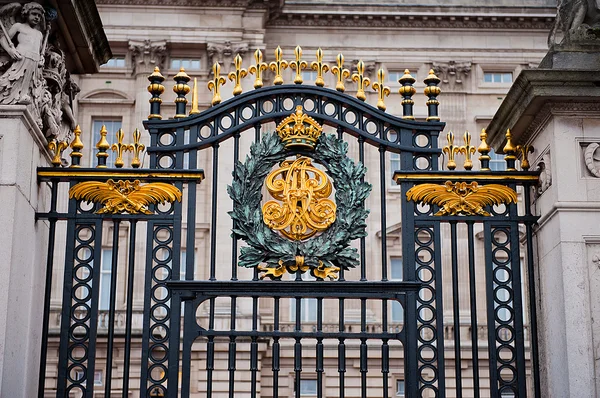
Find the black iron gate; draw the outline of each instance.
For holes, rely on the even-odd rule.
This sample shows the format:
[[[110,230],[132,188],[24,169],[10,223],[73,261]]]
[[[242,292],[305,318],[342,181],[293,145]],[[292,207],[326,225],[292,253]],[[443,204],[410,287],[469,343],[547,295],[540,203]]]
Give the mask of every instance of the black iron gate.
[[[39,168],[37,177],[53,187],[48,212],[37,214],[50,225],[40,396],[104,396],[169,396],[368,397],[443,397],[450,391],[457,396],[525,397],[539,394],[533,273],[531,193],[538,174],[526,171],[527,148],[513,147],[509,136],[505,147],[507,171],[492,172],[484,133],[479,147],[481,171],[471,171],[474,151],[467,134],[463,146],[454,145],[452,133],[443,149],[437,142],[444,125],[438,121],[438,78],[431,72],[425,80],[428,110],[427,122],[416,122],[413,116],[414,78],[407,73],[401,79],[403,118],[385,114],[383,71],[378,72],[379,110],[363,102],[365,78],[361,65],[353,78],[358,84],[356,99],[344,93],[343,57],[338,56],[337,90],[303,85],[298,72],[293,86],[280,83],[281,54],[276,52],[274,87],[262,87],[263,62],[257,51],[254,90],[243,94],[238,83],[233,98],[220,104],[220,86],[224,83],[217,64],[213,69],[213,108],[198,113],[196,86],[189,117],[186,110],[189,77],[182,70],[175,78],[176,118],[162,121],[160,109],[163,78],[158,70],[150,76],[151,114],[145,124],[150,136],[148,168],[140,168],[140,133],[135,132],[133,145],[123,144],[123,132],[117,132],[115,168],[106,168],[109,146],[104,133],[97,147],[97,167],[82,168],[80,131],[71,145],[71,168]],[[286,235],[273,222],[264,236],[267,213],[250,205],[262,199],[264,177],[256,182],[257,169],[268,163],[290,171],[295,158],[316,162],[311,172],[350,176],[344,181],[334,178],[336,208],[320,211],[319,217],[332,219],[324,228],[311,227],[313,236],[327,236],[311,249],[311,236],[299,235],[300,225]],[[63,291],[59,330],[51,328],[51,289]],[[401,268],[392,268],[387,245],[393,234],[401,239]],[[368,195],[368,184],[379,197],[366,224],[359,197]],[[64,262],[63,284],[51,286],[53,271],[58,262]],[[123,168],[122,155],[129,150],[133,157],[132,168]],[[376,230],[380,245],[367,243],[367,230]],[[464,156],[464,171],[455,171],[455,156]],[[222,168],[230,169],[237,161],[232,179],[224,179]],[[368,160],[377,170],[368,174],[361,166]],[[240,61],[232,80],[243,78]],[[514,170],[519,150],[523,172]],[[400,192],[388,184],[392,173]],[[220,233],[218,226],[226,224],[227,234]],[[220,181],[231,185],[227,195]],[[238,266],[256,263],[249,271]],[[334,224],[337,235],[326,233]],[[66,209],[60,199],[70,197]],[[338,171],[334,159],[343,159]]]

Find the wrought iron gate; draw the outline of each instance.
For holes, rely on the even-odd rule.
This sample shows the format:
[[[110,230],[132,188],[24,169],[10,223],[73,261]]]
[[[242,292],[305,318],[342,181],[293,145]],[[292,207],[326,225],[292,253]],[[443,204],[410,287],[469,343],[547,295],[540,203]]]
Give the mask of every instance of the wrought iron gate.
[[[321,49],[312,67],[317,71],[316,86],[303,85],[300,71],[307,65],[296,50],[294,85],[283,84],[282,70],[286,65],[279,47],[271,64],[275,85],[263,88],[262,73],[267,67],[258,50],[253,72],[255,90],[243,94],[240,83],[247,74],[239,57],[230,78],[235,84],[233,98],[221,103],[220,88],[225,82],[216,63],[209,87],[213,93],[213,107],[199,113],[195,85],[189,116],[186,111],[189,78],[183,70],[175,76],[176,114],[172,120],[160,120],[164,77],[157,68],[150,77],[151,111],[145,126],[150,134],[149,167],[140,168],[140,132],[134,132],[134,144],[124,144],[123,132],[117,132],[115,169],[107,167],[109,145],[105,130],[97,147],[97,167],[83,168],[79,129],[71,146],[71,168],[39,168],[37,177],[53,189],[48,211],[37,215],[50,225],[40,395],[93,397],[94,390],[124,397],[137,390],[141,396],[302,396],[306,381],[314,381],[314,397],[386,397],[405,392],[407,397],[460,396],[469,389],[474,396],[539,396],[533,270],[531,197],[538,173],[527,171],[527,147],[513,147],[508,133],[505,148],[507,171],[492,172],[484,132],[478,149],[481,171],[471,171],[475,149],[466,133],[464,145],[456,146],[451,132],[443,149],[438,140],[444,125],[438,118],[439,80],[432,71],[425,80],[428,114],[425,123],[413,120],[414,79],[408,72],[400,79],[403,113],[400,118],[385,113],[384,71],[379,71],[373,87],[380,97],[376,108],[363,102],[368,81],[361,61],[354,76],[358,100],[344,93],[348,73],[340,53],[332,70],[337,80],[336,90],[324,88]],[[60,328],[52,332],[51,289],[62,289]],[[401,268],[391,269],[388,241],[393,236],[401,240]],[[268,173],[272,181],[295,177],[315,181],[300,187],[298,180],[262,185]],[[364,205],[372,185],[377,199],[368,220]],[[52,286],[53,268],[64,261],[63,282]],[[275,207],[262,206],[263,191],[280,200]],[[227,194],[219,183],[235,163]],[[379,245],[367,244],[367,231],[378,231]],[[132,168],[122,168],[124,152],[132,151]],[[362,165],[369,156],[377,171],[368,174]],[[464,156],[464,171],[456,171],[456,156]],[[467,322],[461,318],[461,302],[468,303]],[[53,143],[59,164],[63,143]],[[143,293],[137,302],[134,291],[143,283]],[[461,284],[468,286],[468,297],[459,295]],[[116,319],[119,305],[123,310],[123,324]],[[330,176],[335,190],[335,203],[327,198],[332,191]],[[518,151],[521,155],[520,171],[515,170]],[[399,192],[388,183],[392,173]],[[403,314],[400,322],[393,319],[391,312]],[[226,224],[227,236],[217,226]]]

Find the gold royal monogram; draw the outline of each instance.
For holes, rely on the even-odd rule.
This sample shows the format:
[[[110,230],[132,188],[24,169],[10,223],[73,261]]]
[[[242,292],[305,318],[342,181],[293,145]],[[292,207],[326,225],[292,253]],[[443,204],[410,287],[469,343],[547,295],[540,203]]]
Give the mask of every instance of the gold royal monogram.
[[[293,240],[303,240],[309,238],[318,232],[324,231],[336,220],[336,204],[328,198],[332,192],[332,183],[324,172],[314,167],[309,158],[300,157],[294,160],[288,160],[281,163],[281,167],[267,176],[265,184],[269,192],[274,199],[265,203],[262,210],[264,222],[272,229],[280,232],[285,236]]]

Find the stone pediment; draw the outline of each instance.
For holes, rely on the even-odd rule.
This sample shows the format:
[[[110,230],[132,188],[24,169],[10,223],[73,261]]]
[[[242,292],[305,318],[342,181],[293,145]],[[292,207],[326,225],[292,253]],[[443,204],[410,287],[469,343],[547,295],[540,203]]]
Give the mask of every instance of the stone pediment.
[[[135,100],[122,91],[111,89],[97,89],[99,90],[94,90],[88,93],[77,101],[81,104],[101,104],[105,103],[118,104],[133,105],[135,102]]]

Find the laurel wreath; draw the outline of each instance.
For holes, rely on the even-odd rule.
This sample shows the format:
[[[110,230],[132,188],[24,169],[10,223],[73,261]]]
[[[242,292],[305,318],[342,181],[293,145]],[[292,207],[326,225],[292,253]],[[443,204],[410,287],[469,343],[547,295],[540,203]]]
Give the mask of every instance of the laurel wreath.
[[[363,206],[371,190],[372,186],[362,180],[366,173],[366,167],[360,163],[354,163],[347,155],[347,143],[333,135],[321,134],[312,157],[318,163],[322,164],[333,179],[337,209],[335,222],[323,233],[306,241],[291,241],[273,231],[264,223],[261,209],[263,181],[275,165],[282,162],[290,153],[284,146],[278,134],[274,132],[266,135],[251,146],[250,154],[243,163],[239,161],[235,165],[232,184],[226,188],[233,203],[233,210],[228,212],[234,221],[233,236],[243,239],[249,246],[241,248],[238,265],[242,267],[256,267],[265,262],[268,268],[276,268],[283,265],[293,270],[298,256],[302,256],[304,265],[310,267],[312,275],[318,267],[337,267],[345,269],[353,268],[359,265],[358,249],[349,247],[352,240],[366,236],[366,219],[369,213]]]

